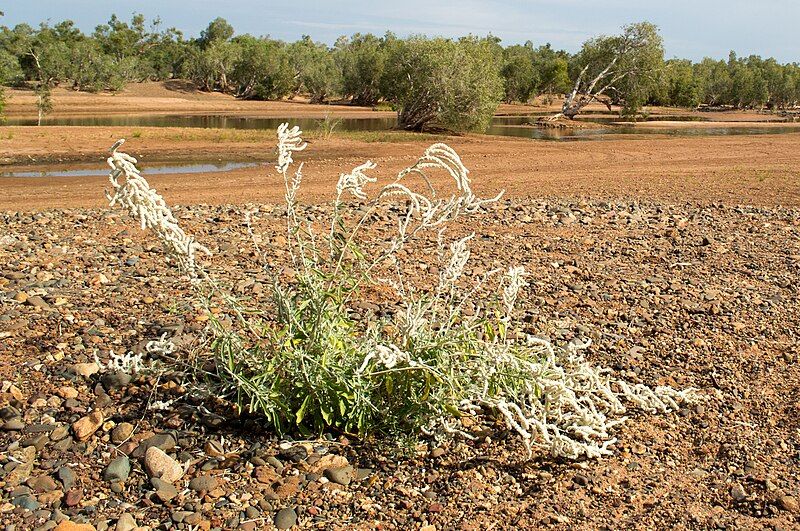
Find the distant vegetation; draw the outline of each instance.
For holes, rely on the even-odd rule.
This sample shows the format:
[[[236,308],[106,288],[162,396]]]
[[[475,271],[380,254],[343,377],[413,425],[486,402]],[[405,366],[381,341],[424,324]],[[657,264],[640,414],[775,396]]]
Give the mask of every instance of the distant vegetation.
[[[397,110],[401,128],[415,131],[434,126],[457,130],[483,130],[499,102],[526,102],[538,96],[565,98],[564,115],[571,118],[582,100],[622,105],[626,114],[633,116],[646,104],[691,107],[699,105],[783,109],[796,106],[800,100],[800,65],[753,56],[738,58],[732,51],[727,61],[707,58],[698,63],[680,59],[665,60],[661,40],[654,25],[643,23],[626,26],[620,35],[591,39],[575,54],[529,43],[504,47],[496,37],[467,37],[455,40],[417,36],[401,39],[390,33],[380,37],[368,33],[339,38],[332,48],[307,36],[293,43],[248,35],[236,35],[233,27],[221,17],[211,22],[198,38],[186,38],[179,30],[163,27],[159,19],[148,24],[142,15],[134,15],[128,23],[113,15],[107,24],[98,26],[90,36],[83,33],[69,20],[52,25],[0,27],[0,84],[35,86],[42,116],[49,111],[49,92],[55,85],[83,91],[120,90],[125,83],[185,78],[194,82],[200,90],[225,92],[243,99],[275,99],[305,94],[314,102],[348,101],[365,106],[386,102]],[[609,66],[608,70],[594,87],[590,83]],[[633,46],[631,36],[639,40]]]

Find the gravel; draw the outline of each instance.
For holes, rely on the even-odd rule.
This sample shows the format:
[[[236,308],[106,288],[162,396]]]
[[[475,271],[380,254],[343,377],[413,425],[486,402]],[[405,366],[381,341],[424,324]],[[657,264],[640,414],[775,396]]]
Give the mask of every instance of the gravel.
[[[559,463],[539,453],[528,463],[518,440],[499,429],[487,439],[441,443],[425,440],[401,453],[378,438],[364,443],[334,431],[314,441],[279,439],[258,417],[236,416],[223,398],[195,396],[180,369],[154,375],[105,369],[113,353],[143,352],[145,363],[157,362],[143,346],[166,333],[182,354],[203,343],[204,315],[187,300],[191,290],[164,262],[157,244],[120,214],[77,209],[34,213],[0,213],[0,223],[11,238],[0,249],[0,522],[9,529],[70,529],[90,522],[95,528],[206,529],[282,527],[386,529],[517,528],[798,528],[800,488],[798,427],[800,386],[800,211],[791,208],[637,201],[560,199],[503,202],[456,231],[476,231],[468,276],[513,263],[524,265],[532,274],[520,300],[522,331],[561,341],[592,338],[589,358],[636,382],[698,388],[708,399],[675,415],[636,414],[616,431],[615,455],[582,463]],[[216,274],[255,304],[268,304],[271,275],[259,269],[242,218],[247,207],[181,207],[175,211],[187,230],[206,242],[226,241],[227,250],[211,259]],[[271,243],[284,233],[279,207],[261,206],[253,227]],[[419,259],[407,266],[420,283],[437,277],[432,241],[419,243]],[[363,316],[396,312],[391,302],[376,300],[357,308]],[[285,268],[288,256],[276,253],[273,264]]]

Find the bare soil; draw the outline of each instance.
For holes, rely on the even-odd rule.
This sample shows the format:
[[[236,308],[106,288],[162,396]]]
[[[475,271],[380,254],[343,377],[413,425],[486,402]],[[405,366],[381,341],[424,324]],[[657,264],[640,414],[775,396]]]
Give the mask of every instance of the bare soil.
[[[565,195],[598,198],[636,197],[680,202],[684,201],[800,205],[800,134],[769,135],[674,138],[649,135],[630,139],[563,143],[473,135],[447,138],[471,170],[476,189],[487,194],[505,189],[510,197],[539,197]],[[91,162],[101,168],[109,147],[117,138],[128,137],[125,149],[148,165],[160,162],[259,161],[274,165],[274,132],[161,128],[135,128],[139,138],[132,138],[133,128],[117,127],[7,127],[0,136],[0,159],[6,162],[1,171],[51,169],[57,161]],[[329,199],[335,177],[369,158],[379,164],[379,174],[387,177],[413,161],[434,140],[424,135],[414,141],[406,141],[406,134],[397,142],[368,142],[354,138],[311,139],[308,150],[298,155],[298,160],[306,162],[304,200]],[[255,201],[278,202],[282,195],[279,179],[270,166],[203,174],[153,176],[152,181],[171,203],[202,203],[217,204]],[[51,178],[1,178],[0,209],[32,209],[103,206],[104,177],[59,177]]]

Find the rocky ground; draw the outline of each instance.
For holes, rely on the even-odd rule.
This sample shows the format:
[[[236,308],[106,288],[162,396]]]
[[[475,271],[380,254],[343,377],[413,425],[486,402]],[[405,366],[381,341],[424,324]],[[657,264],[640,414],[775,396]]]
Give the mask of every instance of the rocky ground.
[[[631,411],[631,420],[618,429],[614,456],[597,460],[564,463],[537,453],[530,461],[514,436],[500,432],[476,443],[457,441],[441,446],[422,443],[403,456],[382,441],[360,442],[334,432],[314,441],[278,440],[257,418],[237,418],[225,402],[200,398],[170,360],[146,352],[145,344],[164,335],[177,345],[179,358],[202,343],[207,316],[189,297],[190,289],[164,261],[159,246],[123,215],[102,210],[62,210],[0,213],[0,380],[0,519],[7,529],[261,529],[297,527],[323,529],[658,529],[800,529],[800,302],[800,209],[695,203],[591,202],[561,199],[507,201],[476,217],[467,228],[476,232],[471,275],[510,261],[524,264],[533,276],[521,302],[525,329],[561,341],[588,334],[594,341],[588,357],[636,382],[698,388],[706,399],[673,415],[653,416]],[[242,218],[247,207],[195,206],[176,210],[182,224],[215,252],[210,268],[243,296],[265,297],[270,276],[260,270]],[[282,263],[280,208],[263,207],[255,225],[269,256]],[[108,365],[113,353],[141,352],[150,371],[116,370]],[[410,264],[408,273],[432,274],[431,262],[426,258]]]

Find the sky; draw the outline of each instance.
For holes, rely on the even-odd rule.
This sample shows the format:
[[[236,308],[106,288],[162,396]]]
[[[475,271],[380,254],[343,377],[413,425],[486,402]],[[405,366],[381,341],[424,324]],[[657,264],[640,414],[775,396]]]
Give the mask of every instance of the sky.
[[[0,24],[10,26],[23,22],[34,25],[47,20],[53,23],[70,18],[85,32],[91,32],[96,25],[106,22],[113,12],[127,21],[134,12],[141,12],[149,19],[160,16],[165,26],[178,28],[188,36],[197,36],[210,20],[220,16],[228,20],[238,32],[293,41],[305,34],[331,45],[339,35],[370,32],[381,35],[388,29],[401,36],[422,33],[430,36],[495,35],[506,45],[532,41],[537,45],[549,42],[556,48],[576,52],[585,39],[602,34],[614,34],[623,24],[647,20],[659,26],[664,40],[666,56],[698,60],[704,57],[726,58],[730,49],[744,55],[755,54],[785,62],[800,62],[800,0],[784,0],[466,0],[438,2],[430,0],[341,0],[334,2],[299,0],[282,1],[232,0],[225,1],[199,0],[0,0],[0,8],[5,14]]]

